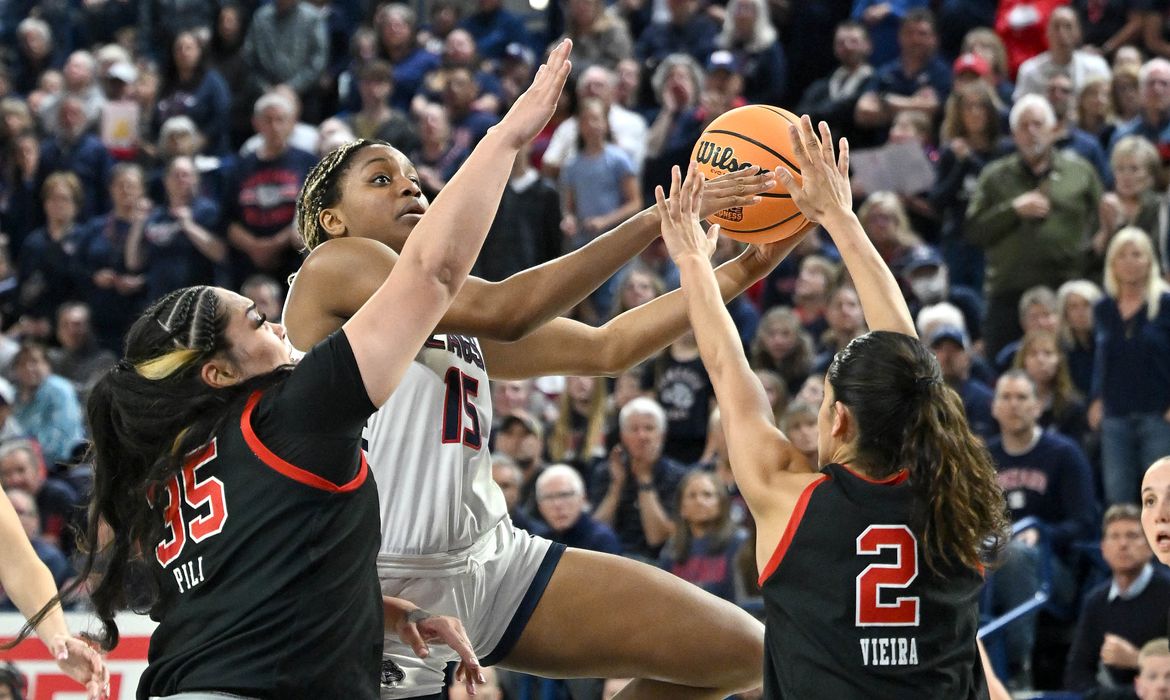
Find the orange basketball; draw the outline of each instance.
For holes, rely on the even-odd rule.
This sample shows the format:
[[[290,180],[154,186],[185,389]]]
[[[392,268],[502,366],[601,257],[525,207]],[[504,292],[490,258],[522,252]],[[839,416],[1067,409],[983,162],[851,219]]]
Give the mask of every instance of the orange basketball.
[[[715,119],[706,129],[696,144],[691,157],[708,179],[753,165],[772,170],[782,165],[790,171],[798,183],[801,179],[789,134],[789,124],[799,124],[799,118],[786,110],[766,105],[749,105],[731,110]],[[763,199],[759,203],[746,207],[736,207],[720,211],[707,219],[708,223],[720,225],[722,233],[733,239],[749,243],[765,243],[780,240],[796,234],[808,223],[782,184],[778,181],[773,189],[760,195]]]

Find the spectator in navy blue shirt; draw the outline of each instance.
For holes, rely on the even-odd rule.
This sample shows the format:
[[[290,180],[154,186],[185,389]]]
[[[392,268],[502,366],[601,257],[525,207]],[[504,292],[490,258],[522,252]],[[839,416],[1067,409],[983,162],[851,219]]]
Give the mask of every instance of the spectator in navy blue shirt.
[[[259,149],[240,160],[236,176],[236,186],[227,205],[228,241],[234,249],[233,274],[237,283],[257,272],[265,272],[283,280],[298,268],[301,259],[297,249],[299,239],[295,229],[295,211],[298,194],[308,172],[318,160],[314,154],[293,147],[289,143],[295,117],[295,107],[288,98],[276,92],[271,92],[256,100],[252,121],[262,140]]]
[[[88,122],[82,101],[78,97],[69,96],[62,98],[58,112],[55,128],[51,137],[43,142],[41,153],[41,166],[44,172],[66,171],[72,173],[79,179],[83,194],[79,214],[83,221],[109,210],[108,192],[109,174],[113,164],[113,159],[97,136],[87,132]]]
[[[25,330],[43,338],[49,335],[49,322],[58,306],[66,300],[82,298],[86,284],[86,277],[80,256],[85,229],[77,223],[84,196],[79,179],[72,172],[53,172],[42,185],[42,197],[46,219],[45,226],[30,233],[24,240],[18,256],[18,307],[21,314],[35,325]]]
[[[898,31],[899,57],[879,67],[858,102],[855,111],[855,119],[858,127],[885,131],[899,112],[907,110],[922,111],[933,121],[938,117],[942,106],[949,94],[952,83],[952,71],[936,54],[938,40],[932,15],[928,10],[918,9],[906,14]]]
[[[958,393],[962,401],[967,420],[972,432],[986,440],[997,434],[997,427],[992,415],[993,392],[987,385],[973,377],[971,373],[972,361],[969,336],[961,327],[950,325],[940,325],[930,331],[925,337],[926,345],[936,354],[945,382]]]
[[[386,3],[379,8],[375,17],[375,27],[378,33],[378,46],[380,55],[390,62],[393,68],[395,88],[391,97],[391,105],[400,110],[406,111],[415,95],[419,93],[425,75],[439,66],[440,57],[419,45],[417,30],[417,17],[414,11],[404,4]]]
[[[1064,674],[1064,689],[1084,693],[1100,688],[1128,689],[1137,675],[1139,650],[1146,642],[1164,635],[1166,610],[1170,608],[1170,575],[1161,567],[1155,569],[1150,548],[1141,527],[1141,510],[1134,504],[1118,504],[1109,508],[1104,515],[1101,553],[1111,572],[1111,577],[1088,593],[1076,627]]]
[[[146,294],[147,299],[157,299],[174,290],[189,286],[212,283],[225,274],[220,266],[227,260],[227,247],[219,232],[220,212],[217,204],[199,194],[199,176],[191,158],[181,155],[170,162],[164,175],[165,201],[152,209],[138,214],[139,219],[131,230],[126,245],[126,264],[128,270],[145,276]]]
[[[701,11],[698,0],[667,0],[669,20],[652,22],[641,34],[635,45],[635,55],[647,64],[647,73],[652,72],[665,57],[674,53],[687,53],[703,66],[714,49],[719,27],[706,13]]]
[[[182,31],[174,38],[171,50],[165,61],[158,98],[152,120],[151,134],[157,134],[163,123],[172,117],[183,115],[190,117],[205,138],[204,150],[210,154],[223,154],[229,151],[230,118],[232,97],[227,82],[219,72],[208,65],[208,57],[198,37],[192,31]]]
[[[588,512],[584,481],[576,469],[564,464],[554,464],[544,469],[536,481],[536,499],[540,514],[548,527],[547,538],[572,547],[620,555],[622,547],[614,531],[608,526],[594,519]]]
[[[1053,602],[1067,605],[1074,599],[1076,586],[1070,563],[1073,542],[1092,536],[1097,512],[1089,465],[1079,446],[1058,433],[1043,430],[1038,423],[1041,407],[1034,383],[1022,370],[1010,370],[998,380],[992,409],[1001,433],[988,445],[1014,523],[1033,516],[1040,525],[1019,532],[1007,546],[1001,565],[992,578],[991,612],[999,615],[1031,599],[1041,585],[1043,572],[1049,571]],[[1003,632],[1010,677],[1027,686],[1028,663],[1035,641],[1035,612],[1011,622]]]
[[[745,540],[745,535],[738,530],[730,515],[730,498],[727,488],[718,482],[712,473],[696,470],[688,473],[679,485],[676,504],[675,533],[663,548],[658,563],[660,567],[716,596],[732,602],[736,601],[735,578],[735,562],[740,548]]]
[[[523,45],[531,45],[532,41],[521,17],[503,8],[502,0],[477,0],[476,9],[461,22],[460,26],[473,36],[481,56],[488,59],[498,60],[503,57],[506,47],[513,42]]]
[[[149,210],[150,202],[145,199],[145,184],[143,171],[138,165],[126,163],[116,165],[111,172],[110,194],[113,205],[110,213],[97,217],[89,222],[81,244],[80,262],[89,278],[87,288],[88,299],[92,305],[92,319],[98,343],[109,350],[120,350],[123,336],[146,303],[144,277],[127,269],[125,257],[126,244],[137,217],[141,217]]]
[[[661,547],[674,532],[672,512],[678,485],[686,471],[683,466],[663,455],[666,421],[665,411],[655,400],[644,397],[629,400],[619,412],[620,442],[610,453],[607,459],[600,460],[594,465],[590,489],[590,501],[595,505],[594,517],[614,529],[622,544],[625,554],[648,561],[656,560]]]
[[[1094,329],[1093,308],[1103,296],[1101,289],[1093,282],[1084,279],[1067,281],[1058,290],[1059,327],[1058,331],[1062,348],[1068,358],[1069,372],[1075,386],[1082,396],[1090,396],[1096,341]]]
[[[1149,236],[1137,227],[1128,227],[1117,233],[1108,246],[1105,262],[1105,296],[1095,306],[1096,349],[1089,417],[1090,427],[1101,430],[1102,468],[1105,501],[1109,504],[1134,501],[1137,497],[1144,467],[1170,453],[1170,292],[1161,277],[1161,270]]]

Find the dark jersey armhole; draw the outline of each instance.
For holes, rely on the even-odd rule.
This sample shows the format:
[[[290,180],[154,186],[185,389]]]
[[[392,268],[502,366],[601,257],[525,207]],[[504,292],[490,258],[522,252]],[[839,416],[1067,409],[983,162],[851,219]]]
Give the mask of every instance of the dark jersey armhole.
[[[823,483],[830,479],[829,475],[825,474],[807,485],[800,495],[784,532],[773,554],[758,580],[758,585],[762,588],[767,580],[777,569],[793,539],[802,520],[814,490]]]
[[[251,423],[251,417],[254,409],[263,394],[263,391],[256,391],[249,398],[241,415],[240,428],[246,443],[253,452],[264,464],[288,478],[308,486],[332,493],[344,493],[353,491],[362,485],[368,474],[368,465],[364,451],[359,451],[361,463],[357,473],[352,479],[344,484],[336,484],[308,470],[296,466],[286,461],[268,449],[254,432]]]

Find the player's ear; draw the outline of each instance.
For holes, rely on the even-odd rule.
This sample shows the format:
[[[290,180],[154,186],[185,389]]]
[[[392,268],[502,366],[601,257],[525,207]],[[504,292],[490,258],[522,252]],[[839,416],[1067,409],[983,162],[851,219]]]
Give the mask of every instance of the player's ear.
[[[322,210],[319,215],[319,222],[322,228],[329,237],[332,238],[344,236],[346,232],[346,227],[340,213],[336,208],[330,207]]]
[[[853,419],[850,411],[848,407],[839,400],[833,403],[832,422],[830,433],[832,436],[842,441],[846,441],[851,429]]]
[[[215,389],[221,389],[236,385],[242,381],[242,377],[236,367],[222,354],[218,354],[204,363],[200,371],[201,379],[209,386]]]

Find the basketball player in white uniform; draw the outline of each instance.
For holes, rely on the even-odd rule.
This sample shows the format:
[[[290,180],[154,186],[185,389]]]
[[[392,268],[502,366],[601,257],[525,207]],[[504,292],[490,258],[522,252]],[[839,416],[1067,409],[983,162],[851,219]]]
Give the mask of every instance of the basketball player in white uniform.
[[[385,595],[403,597],[435,613],[460,617],[482,662],[552,677],[635,677],[627,697],[718,698],[760,684],[763,627],[741,610],[655,568],[617,557],[563,548],[512,527],[502,494],[491,479],[487,432],[492,422],[487,366],[497,378],[519,378],[544,374],[610,375],[664,348],[686,329],[685,301],[676,292],[631,311],[599,330],[555,316],[572,307],[657,236],[659,226],[652,208],[570,255],[495,284],[470,279],[389,400],[372,418],[366,430],[370,463],[381,498],[383,538],[378,564]],[[284,319],[290,341],[298,348],[310,347],[361,306],[395,262],[395,254],[426,207],[413,166],[399,151],[378,142],[355,142],[327,156],[309,176],[299,204],[300,231],[313,251],[291,286]],[[431,697],[442,690],[444,665],[455,657],[436,648],[429,659],[419,660],[395,638],[387,637],[383,698]],[[796,241],[750,250],[719,269],[724,294],[730,298],[775,267]],[[704,212],[754,202],[753,194],[771,188],[771,174],[744,174],[714,182],[704,200]],[[496,338],[477,340],[458,331]]]

